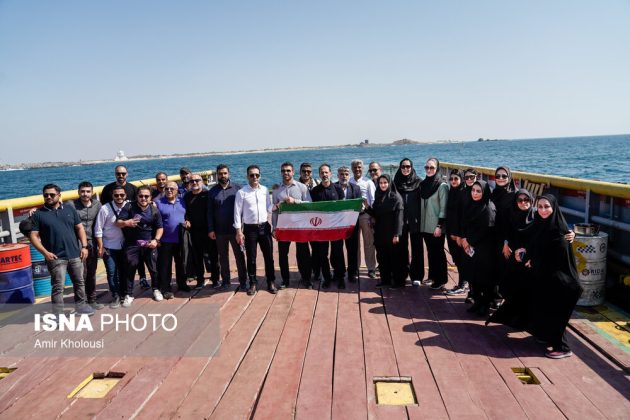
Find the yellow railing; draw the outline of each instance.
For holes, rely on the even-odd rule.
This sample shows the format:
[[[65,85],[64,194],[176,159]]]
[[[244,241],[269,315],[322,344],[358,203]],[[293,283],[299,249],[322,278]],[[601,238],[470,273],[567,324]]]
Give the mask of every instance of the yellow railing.
[[[39,206],[44,204],[43,198],[41,194],[35,195],[11,199],[0,200],[0,212],[5,211],[8,209],[20,209]],[[67,191],[62,191],[62,200],[66,201],[75,199],[79,197],[77,190],[69,190]],[[147,179],[132,181],[131,183],[137,186],[146,185],[155,185],[155,178],[151,178]],[[215,171],[210,170],[206,171],[198,172],[206,181],[214,176]],[[169,181],[180,181],[180,175],[175,175],[173,176],[169,176]],[[100,195],[104,186],[99,186],[94,188],[94,193]]]

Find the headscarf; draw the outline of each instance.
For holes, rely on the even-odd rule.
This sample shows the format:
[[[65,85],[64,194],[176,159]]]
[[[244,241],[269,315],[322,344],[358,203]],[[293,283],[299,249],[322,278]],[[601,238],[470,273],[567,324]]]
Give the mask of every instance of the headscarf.
[[[431,197],[438,189],[442,183],[440,173],[440,164],[438,158],[428,158],[427,162],[432,160],[436,162],[436,170],[435,175],[431,176],[432,177],[427,176],[421,181],[420,186],[420,195],[422,199],[427,199]]]
[[[508,221],[510,226],[517,230],[521,230],[524,229],[533,222],[536,212],[534,198],[532,194],[526,189],[519,189],[515,194],[512,207],[510,208],[509,219]],[[521,210],[518,205],[518,198],[523,195],[527,196],[530,200],[531,204],[529,209],[526,211]]]
[[[569,230],[568,225],[559,207],[557,200],[553,194],[545,194],[536,198],[536,204],[540,199],[545,199],[550,203],[553,210],[552,214],[547,219],[543,219],[537,212],[535,213],[533,227],[535,232],[542,231],[564,236]]]
[[[466,184],[465,184],[462,171],[458,169],[452,169],[449,174],[449,178],[453,176],[459,177],[461,181],[459,187],[452,187],[449,181],[449,190],[447,202],[447,209],[451,209],[454,213],[459,206],[459,202],[461,198],[462,191]]]
[[[402,199],[396,190],[395,186],[391,181],[390,175],[386,174],[382,174],[377,179],[377,186],[375,194],[375,198],[372,205],[373,210],[376,214],[380,214],[397,210],[402,204]],[[386,191],[382,191],[379,184],[381,179],[387,179],[389,187]]]
[[[477,180],[471,187],[471,193],[473,185],[480,185],[482,192],[482,200],[476,201],[471,198],[467,203],[462,219],[462,225],[467,226],[477,221],[481,217],[485,215],[488,210],[488,207],[492,205],[490,202],[490,197],[491,193],[490,188],[487,182],[482,180]],[[494,212],[491,212],[493,217],[489,221],[489,226],[494,226]]]
[[[397,191],[402,192],[409,192],[413,191],[417,189],[421,181],[417,175],[411,159],[404,158],[399,162],[399,167],[394,177],[394,183]],[[411,168],[410,174],[406,176],[402,174],[400,166],[405,161],[409,161]]]
[[[514,181],[512,175],[511,171],[508,167],[504,166],[499,166],[495,171],[495,177],[498,170],[503,170],[507,173],[508,177],[508,183],[504,186],[500,186],[496,183],[491,198],[496,207],[498,211],[503,210],[507,210],[511,206],[513,201],[513,197],[511,193],[514,193],[516,189]]]

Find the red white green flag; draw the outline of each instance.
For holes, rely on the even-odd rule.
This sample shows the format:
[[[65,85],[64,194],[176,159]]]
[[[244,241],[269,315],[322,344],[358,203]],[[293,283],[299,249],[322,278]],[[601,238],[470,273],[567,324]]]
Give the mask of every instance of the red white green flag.
[[[305,242],[314,241],[331,241],[350,238],[356,224],[363,200],[359,198],[358,199],[312,202],[296,204],[281,203],[275,230],[276,239],[280,241]]]

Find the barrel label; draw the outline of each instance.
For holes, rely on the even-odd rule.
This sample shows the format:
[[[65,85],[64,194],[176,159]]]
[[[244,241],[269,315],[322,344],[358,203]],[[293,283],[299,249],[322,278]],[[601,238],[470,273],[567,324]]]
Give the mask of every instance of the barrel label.
[[[0,264],[11,264],[18,263],[22,262],[22,255],[11,255],[13,256],[1,257],[0,258]]]
[[[605,272],[605,268],[586,268],[581,271],[581,272],[583,276],[601,276],[606,273]]]

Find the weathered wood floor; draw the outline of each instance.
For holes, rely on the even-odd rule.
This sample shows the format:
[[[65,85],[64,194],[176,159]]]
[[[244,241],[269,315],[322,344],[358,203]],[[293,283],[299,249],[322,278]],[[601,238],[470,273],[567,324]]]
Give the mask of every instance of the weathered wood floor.
[[[142,290],[132,309],[147,305],[172,305],[174,312],[185,305],[211,302],[221,305],[220,321],[207,318],[190,322],[220,322],[222,341],[220,352],[214,357],[154,358],[68,358],[10,359],[0,357],[0,366],[18,369],[0,381],[0,419],[95,418],[114,418],[317,419],[414,418],[573,419],[630,418],[630,376],[572,331],[568,334],[575,356],[560,361],[543,358],[544,349],[532,337],[494,325],[484,327],[482,319],[468,315],[463,297],[448,297],[424,287],[407,287],[402,290],[376,290],[375,281],[362,276],[358,284],[349,284],[347,290],[305,290],[297,285],[297,273],[293,272],[292,287],[272,295],[263,290],[253,297],[237,291],[214,292],[207,287],[198,293],[177,294],[174,300],[156,303]],[[374,377],[411,377],[418,404],[405,406],[378,406],[373,381]],[[103,399],[67,398],[68,394],[91,373],[110,370],[126,372],[124,377]],[[511,369],[528,366],[540,378],[540,385],[523,385]],[[449,270],[451,286],[458,273]]]

